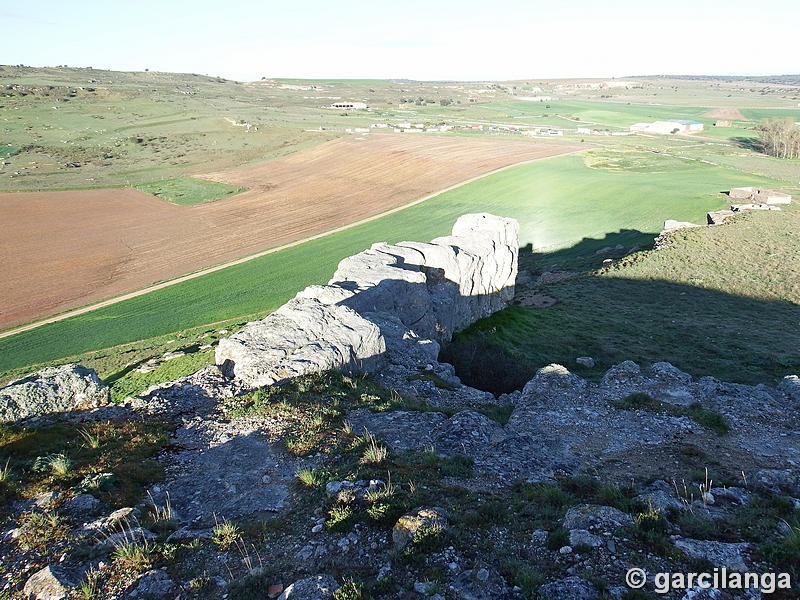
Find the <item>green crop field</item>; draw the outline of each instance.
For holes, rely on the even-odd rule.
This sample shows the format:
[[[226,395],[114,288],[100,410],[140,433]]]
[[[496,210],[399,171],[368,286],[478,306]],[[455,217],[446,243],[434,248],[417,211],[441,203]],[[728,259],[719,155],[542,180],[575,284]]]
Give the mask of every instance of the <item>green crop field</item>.
[[[186,177],[181,177],[140,184],[132,186],[135,190],[181,205],[192,205],[228,197],[243,191],[245,188],[231,186],[224,184]]]
[[[704,222],[706,212],[724,205],[727,198],[719,193],[733,186],[749,184],[764,185],[774,182],[687,160],[684,169],[676,172],[673,158],[663,157],[665,170],[655,173],[587,167],[583,156],[573,155],[522,165],[476,181],[384,218],[220,271],[108,307],[0,340],[0,371],[50,360],[245,315],[264,314],[280,305],[308,284],[325,282],[332,274],[340,259],[364,249],[375,241],[426,240],[446,234],[460,214],[484,211],[519,219],[521,245],[530,244],[539,251],[569,247],[581,242],[581,251],[592,252],[604,244],[609,234],[628,247],[647,243],[660,231],[666,218]],[[660,157],[632,154],[633,159],[646,160],[651,167]]]

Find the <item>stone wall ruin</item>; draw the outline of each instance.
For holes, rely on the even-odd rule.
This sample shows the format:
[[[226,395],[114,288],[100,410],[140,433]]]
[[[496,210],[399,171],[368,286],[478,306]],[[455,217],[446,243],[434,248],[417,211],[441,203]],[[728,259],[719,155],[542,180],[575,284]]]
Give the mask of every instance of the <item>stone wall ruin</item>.
[[[439,345],[470,324],[503,308],[513,299],[518,257],[518,224],[515,220],[483,213],[464,215],[456,221],[451,235],[434,239],[430,243],[402,242],[395,245],[376,243],[369,249],[341,261],[328,285],[311,285],[263,320],[251,323],[231,337],[221,340],[216,351],[216,362],[225,373],[251,388],[270,385],[305,374],[330,369],[375,372],[388,362],[410,368],[437,361]]]

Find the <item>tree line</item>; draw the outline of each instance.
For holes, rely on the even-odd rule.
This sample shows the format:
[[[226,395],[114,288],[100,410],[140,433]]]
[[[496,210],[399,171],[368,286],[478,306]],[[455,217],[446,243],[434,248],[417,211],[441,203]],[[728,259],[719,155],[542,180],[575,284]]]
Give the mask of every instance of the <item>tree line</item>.
[[[757,128],[760,145],[766,154],[780,158],[800,158],[800,125],[796,124],[792,118],[775,118],[763,120]]]

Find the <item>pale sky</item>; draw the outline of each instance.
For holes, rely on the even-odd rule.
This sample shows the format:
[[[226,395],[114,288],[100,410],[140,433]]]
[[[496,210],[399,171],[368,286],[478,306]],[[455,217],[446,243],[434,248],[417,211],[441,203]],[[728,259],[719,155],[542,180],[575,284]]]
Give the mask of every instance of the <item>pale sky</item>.
[[[151,0],[30,0],[0,7],[0,64],[92,66],[117,70],[192,72],[246,81],[270,77],[328,78],[404,78],[422,80],[497,80],[563,77],[606,77],[654,74],[779,74],[800,73],[800,0],[674,0],[665,3],[648,0],[531,0],[424,0],[367,1],[305,0],[268,1],[230,0],[226,2]]]

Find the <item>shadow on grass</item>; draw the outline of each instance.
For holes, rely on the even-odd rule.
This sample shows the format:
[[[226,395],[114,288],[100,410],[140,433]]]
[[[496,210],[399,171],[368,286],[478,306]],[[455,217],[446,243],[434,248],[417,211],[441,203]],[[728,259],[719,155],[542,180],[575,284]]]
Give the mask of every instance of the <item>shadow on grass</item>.
[[[440,359],[453,364],[464,382],[497,394],[518,389],[541,367],[551,363],[559,363],[589,379],[598,380],[607,369],[624,360],[632,360],[643,366],[660,361],[667,361],[696,377],[711,375],[721,380],[749,384],[765,383],[772,386],[785,375],[800,374],[800,306],[789,302],[764,300],[655,279],[628,279],[607,274],[585,274],[539,288],[541,292],[556,299],[556,304],[546,308],[512,306],[474,324],[459,334],[440,354]],[[586,240],[572,248],[554,253],[564,265],[594,247],[593,241]],[[597,365],[590,369],[578,366],[575,361],[580,356],[592,356]],[[531,260],[539,265],[553,263],[555,255],[534,256]],[[630,236],[637,232],[624,232],[605,237],[602,244],[609,245],[620,235]]]
[[[764,146],[762,142],[757,138],[747,137],[735,137],[730,139],[730,141],[740,148],[755,151],[753,152],[764,153]]]
[[[550,251],[535,251],[530,243],[520,249],[520,269],[526,269],[536,271],[559,269],[564,270],[587,270],[602,266],[602,261],[608,258],[617,258],[636,250],[651,248],[657,233],[646,233],[632,229],[624,229],[617,232],[605,234],[603,238],[584,238],[572,246]]]

